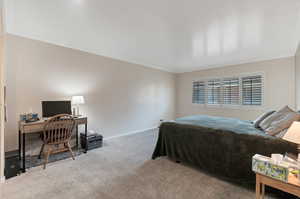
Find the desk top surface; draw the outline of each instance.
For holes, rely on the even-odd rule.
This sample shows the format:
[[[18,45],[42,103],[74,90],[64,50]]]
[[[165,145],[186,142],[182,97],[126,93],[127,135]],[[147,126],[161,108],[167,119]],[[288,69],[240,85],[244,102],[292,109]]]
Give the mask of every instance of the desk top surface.
[[[288,177],[288,182],[281,181],[270,177],[268,176],[257,173],[256,174],[258,175],[265,178],[268,178],[274,181],[280,182],[280,183],[292,185],[298,187],[300,190],[300,180],[294,175],[290,173]]]
[[[43,118],[39,120],[34,122],[30,122],[26,123],[25,121],[19,121],[19,126],[35,125],[37,125],[45,123],[49,118]],[[78,117],[74,117],[75,120],[80,120],[87,119],[87,117],[85,116],[80,116]]]

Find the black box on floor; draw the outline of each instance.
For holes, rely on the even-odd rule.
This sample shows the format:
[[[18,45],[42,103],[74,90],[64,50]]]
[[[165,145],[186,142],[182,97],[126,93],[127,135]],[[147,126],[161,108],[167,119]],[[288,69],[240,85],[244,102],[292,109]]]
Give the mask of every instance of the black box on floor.
[[[85,148],[86,144],[86,139],[87,141],[87,150],[89,150],[97,148],[102,147],[103,140],[103,136],[99,134],[96,133],[90,134],[87,135],[87,140],[84,133],[80,133],[80,139],[81,147],[84,148]]]
[[[5,153],[5,163],[4,174],[7,180],[8,179],[18,175],[20,171],[20,159],[19,161],[18,151],[10,151]]]

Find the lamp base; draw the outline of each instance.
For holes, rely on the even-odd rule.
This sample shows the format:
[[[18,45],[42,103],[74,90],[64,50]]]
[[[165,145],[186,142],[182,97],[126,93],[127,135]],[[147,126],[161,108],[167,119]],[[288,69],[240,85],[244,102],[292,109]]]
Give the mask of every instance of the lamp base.
[[[77,118],[83,116],[80,114],[79,107],[77,104],[76,107],[73,107],[72,112],[72,116]]]
[[[79,105],[77,105],[77,111],[76,116],[80,116]]]
[[[77,116],[76,115],[76,109],[77,108],[73,107],[72,112],[73,117]]]

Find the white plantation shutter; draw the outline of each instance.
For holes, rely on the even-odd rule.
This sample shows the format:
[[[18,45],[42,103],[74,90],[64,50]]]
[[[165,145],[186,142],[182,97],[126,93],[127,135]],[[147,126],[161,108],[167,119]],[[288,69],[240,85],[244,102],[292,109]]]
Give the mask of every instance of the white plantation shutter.
[[[239,89],[239,78],[231,78],[229,79],[224,79],[223,82],[223,104],[238,105],[239,103],[240,94]]]
[[[207,104],[221,104],[221,81],[219,80],[209,80],[207,83]]]
[[[242,77],[242,104],[245,105],[262,105],[262,77],[261,75],[258,75],[254,76]]]
[[[203,81],[195,81],[197,82],[193,82],[193,93],[192,102],[198,104],[205,104],[205,82]]]
[[[220,79],[202,80],[193,82],[193,91],[192,102],[196,104],[220,105],[224,104],[225,105],[254,105],[259,106],[263,104],[263,75],[250,75],[252,76],[240,77],[236,77]]]

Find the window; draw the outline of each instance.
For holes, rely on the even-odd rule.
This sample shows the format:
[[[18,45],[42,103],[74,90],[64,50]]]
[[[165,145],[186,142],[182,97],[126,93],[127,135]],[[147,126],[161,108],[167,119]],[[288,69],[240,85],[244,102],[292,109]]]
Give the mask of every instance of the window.
[[[205,82],[203,81],[195,81],[197,82],[193,82],[193,97],[192,99],[193,103],[200,104],[205,104]]]
[[[224,79],[223,82],[223,104],[227,104],[238,105],[239,103],[239,98],[240,100],[239,93],[239,78],[232,78],[230,79]]]
[[[245,105],[261,105],[262,103],[262,76],[258,75],[260,76],[255,76],[243,77],[242,80],[242,104]]]
[[[207,83],[207,103],[210,104],[220,104],[221,98],[220,93],[221,95],[221,85],[220,80],[209,80]]]
[[[234,105],[255,106],[259,106],[263,104],[263,75],[252,75],[250,76],[235,77],[229,78],[204,80],[198,81],[193,82],[193,91],[192,102],[196,104],[221,105]]]

